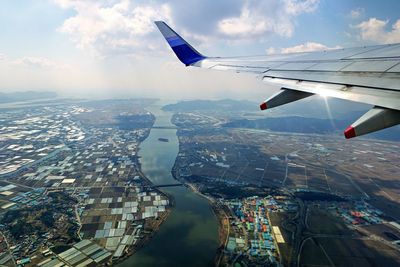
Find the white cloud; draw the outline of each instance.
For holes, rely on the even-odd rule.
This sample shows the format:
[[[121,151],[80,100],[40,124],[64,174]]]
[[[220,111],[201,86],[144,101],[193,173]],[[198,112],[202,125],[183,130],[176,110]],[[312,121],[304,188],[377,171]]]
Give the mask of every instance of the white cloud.
[[[313,12],[317,7],[319,3],[319,0],[305,0],[301,1],[297,0],[291,0],[279,1],[273,0],[265,1],[247,0],[243,6],[241,11],[240,16],[227,18],[220,20],[218,24],[218,28],[219,32],[226,36],[237,38],[245,38],[258,37],[269,32],[275,33],[281,36],[288,37],[292,36],[294,29],[294,20],[296,16],[300,14]]]
[[[267,54],[270,55],[275,54],[279,54],[279,50],[274,47],[269,47],[266,51]]]
[[[75,10],[76,14],[64,21],[63,25],[59,29],[60,32],[69,34],[73,42],[81,49],[87,49],[101,55],[116,54],[132,54],[141,50],[151,50],[152,48],[150,44],[146,42],[146,37],[155,30],[154,20],[161,20],[171,21],[171,11],[168,4],[163,4],[159,5],[153,4],[133,5],[129,0],[109,1],[77,0],[70,1],[64,0],[55,0],[56,4],[63,8]]]
[[[70,66],[66,64],[44,57],[39,57],[29,56],[18,58],[11,58],[4,54],[0,53],[0,60],[1,64],[5,66],[24,67],[35,69],[37,69],[60,70],[70,68]]]
[[[144,1],[114,0],[97,1],[93,0],[52,0],[61,8],[74,10],[76,14],[66,19],[59,28],[60,32],[68,34],[77,47],[86,51],[93,51],[95,55],[106,56],[118,54],[128,54],[136,56],[142,53],[162,51],[160,47],[165,44],[159,42],[159,35],[153,34],[155,31],[154,20],[164,20],[173,26],[178,22],[183,25],[177,25],[182,34],[200,48],[211,45],[216,40],[248,40],[252,41],[261,37],[265,34],[273,33],[290,38],[293,34],[297,16],[301,14],[315,11],[319,4],[319,0],[267,0],[261,1],[257,0],[231,1],[222,5],[205,0],[192,0],[189,5],[204,11],[213,9],[201,15],[204,22],[193,23],[197,19],[180,15],[187,12],[188,5],[183,5],[174,1],[164,0],[149,2]],[[229,8],[220,9],[229,4]],[[214,7],[219,10],[215,12]],[[229,9],[228,13],[223,11]]]
[[[220,21],[218,25],[219,31],[226,35],[244,37],[250,35],[259,35],[264,33],[272,27],[271,22],[270,23],[266,17],[264,20],[259,20],[252,14],[247,6],[245,6],[242,11],[240,17],[229,18]]]
[[[319,0],[284,0],[285,4],[285,7],[288,13],[294,15],[298,15],[302,13],[309,13],[315,11],[319,3]]]
[[[384,21],[385,20],[380,20],[376,18],[370,18],[369,20],[361,22],[361,23],[353,27],[359,30],[360,38],[366,41],[372,41],[378,43],[383,43],[383,44],[400,42],[400,19],[395,22],[392,26],[392,29],[388,31],[386,28],[389,22],[388,20]]]
[[[366,9],[358,7],[360,8],[356,8],[352,10],[351,10],[348,16],[352,19],[357,19],[363,16],[365,12],[365,10]]]
[[[329,47],[323,44],[314,42],[306,42],[308,43],[301,44],[296,46],[278,49],[271,47],[266,50],[267,54],[276,54],[280,53],[281,54],[296,53],[305,52],[320,51],[338,49],[342,48],[341,46]]]
[[[55,61],[47,58],[41,57],[22,57],[24,58],[19,58],[11,61],[10,63],[16,65],[20,66],[36,68],[55,69],[63,69],[68,68],[68,65],[61,63]]]

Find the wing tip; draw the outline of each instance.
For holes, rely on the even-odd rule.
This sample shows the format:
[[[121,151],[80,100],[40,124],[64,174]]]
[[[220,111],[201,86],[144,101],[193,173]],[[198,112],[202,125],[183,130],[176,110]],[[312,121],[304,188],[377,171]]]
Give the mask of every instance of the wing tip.
[[[163,21],[154,21],[154,22],[161,33],[180,61],[187,66],[189,66],[197,62],[206,58],[194,48],[185,40],[169,26]]]

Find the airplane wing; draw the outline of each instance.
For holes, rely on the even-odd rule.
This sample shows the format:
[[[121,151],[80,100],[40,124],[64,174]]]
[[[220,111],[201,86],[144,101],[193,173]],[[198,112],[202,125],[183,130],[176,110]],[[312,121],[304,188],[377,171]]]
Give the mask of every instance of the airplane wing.
[[[314,52],[245,57],[206,57],[196,50],[163,21],[154,22],[180,61],[187,66],[199,67],[216,70],[225,70],[237,72],[251,73],[265,82],[281,87],[281,91],[261,103],[260,108],[263,110],[275,107],[308,97],[316,94],[370,104],[375,106],[347,128],[344,132],[345,138],[350,138],[393,126],[400,123],[400,44],[381,45]]]

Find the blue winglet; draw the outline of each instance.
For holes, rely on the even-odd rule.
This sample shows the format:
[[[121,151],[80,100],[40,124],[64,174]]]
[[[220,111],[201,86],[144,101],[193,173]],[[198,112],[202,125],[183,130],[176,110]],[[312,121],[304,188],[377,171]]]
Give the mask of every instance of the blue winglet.
[[[158,28],[172,49],[181,62],[188,66],[192,64],[201,60],[207,58],[201,54],[188,43],[164,22],[162,21],[156,21],[155,23]]]

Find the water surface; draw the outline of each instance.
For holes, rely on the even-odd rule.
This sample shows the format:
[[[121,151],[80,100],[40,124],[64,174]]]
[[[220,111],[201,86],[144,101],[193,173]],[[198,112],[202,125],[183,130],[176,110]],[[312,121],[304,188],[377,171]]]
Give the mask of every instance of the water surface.
[[[142,248],[136,253],[117,266],[123,267],[128,266],[213,266],[213,262],[218,245],[218,229],[217,222],[210,205],[208,201],[185,187],[172,187],[161,189],[175,198],[175,206],[169,216],[155,236]],[[140,146],[139,156],[141,156],[142,172],[155,184],[160,184],[177,183],[170,173],[179,149],[179,145],[175,129],[152,129],[149,136]],[[170,121],[172,113],[161,111],[161,105],[154,105],[147,109],[156,116],[155,126],[165,126],[173,127]],[[157,138],[168,138],[170,142],[160,142]]]

